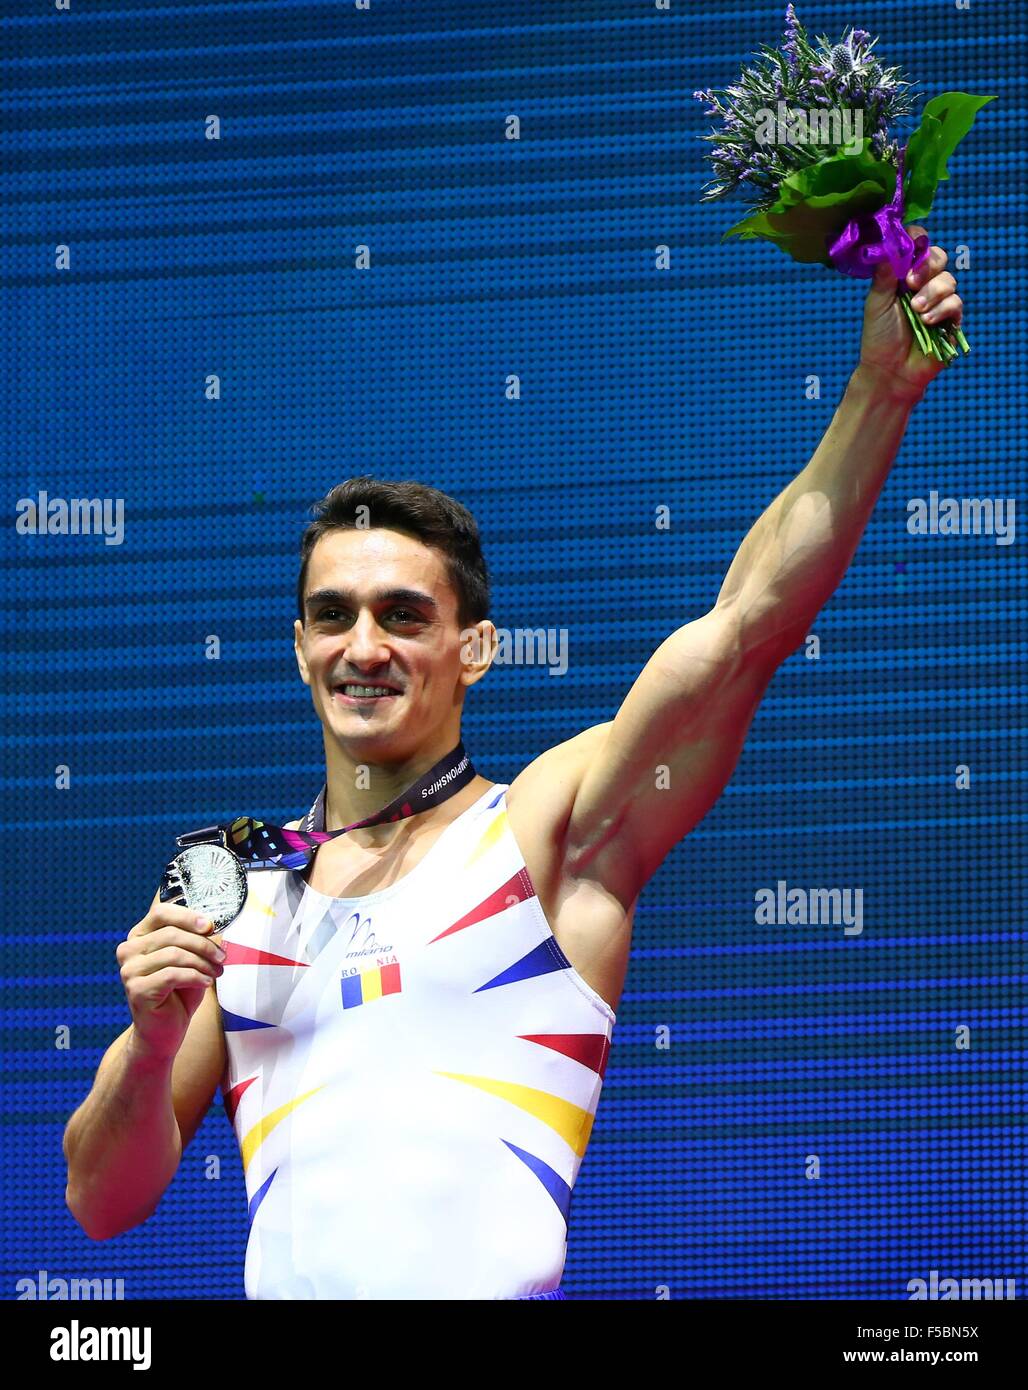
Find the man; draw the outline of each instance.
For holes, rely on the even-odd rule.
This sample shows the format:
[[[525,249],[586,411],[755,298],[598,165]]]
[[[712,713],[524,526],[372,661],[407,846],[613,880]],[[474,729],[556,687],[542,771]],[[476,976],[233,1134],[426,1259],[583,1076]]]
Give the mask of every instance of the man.
[[[472,772],[459,739],[464,692],[484,677],[495,649],[486,572],[471,514],[435,489],[356,478],[331,492],[304,538],[294,639],[299,669],[324,730],[326,793],[302,824],[319,848],[278,871],[250,870],[244,911],[218,937],[207,919],[159,897],[116,950],[133,1021],[103,1057],[92,1091],[66,1126],[67,1204],[88,1235],[101,1241],[142,1223],[156,1208],[220,1083],[240,1143],[250,1205],[245,1287],[250,1298],[559,1298],[571,1193],[593,1123],[628,958],[633,913],[640,891],[667,855],[712,806],[731,774],[762,693],[844,575],[896,453],[912,408],[942,365],[914,344],[887,268],[871,282],[858,364],[819,449],[746,535],[711,610],[672,634],[654,653],[613,718],[542,754],[506,788]],[[925,321],[961,320],[962,305],[938,247],[909,279]],[[274,849],[304,844],[299,821],[281,831],[254,827]]]

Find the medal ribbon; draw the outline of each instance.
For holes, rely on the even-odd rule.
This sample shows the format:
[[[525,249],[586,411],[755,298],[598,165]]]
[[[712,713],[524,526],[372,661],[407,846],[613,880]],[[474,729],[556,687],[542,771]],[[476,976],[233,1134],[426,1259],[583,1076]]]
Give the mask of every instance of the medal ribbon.
[[[278,827],[248,816],[238,817],[227,825],[207,827],[178,836],[176,842],[182,848],[201,843],[218,842],[235,854],[247,870],[291,870],[304,868],[310,863],[320,845],[354,829],[400,820],[440,804],[458,792],[477,775],[460,741],[453,750],[429,769],[402,793],[374,815],[331,832],[324,830],[327,784],[323,786],[303,823],[303,829],[294,830]]]

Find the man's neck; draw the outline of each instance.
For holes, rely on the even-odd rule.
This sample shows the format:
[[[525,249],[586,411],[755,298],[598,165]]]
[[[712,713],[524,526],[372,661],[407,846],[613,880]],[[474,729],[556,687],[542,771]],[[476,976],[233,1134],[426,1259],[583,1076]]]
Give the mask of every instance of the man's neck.
[[[333,743],[326,742],[326,780],[325,829],[331,831],[370,817],[393,801],[454,748],[461,738],[459,733],[423,746],[410,756],[398,761],[379,762],[352,756]],[[354,833],[375,844],[396,827],[387,823]]]

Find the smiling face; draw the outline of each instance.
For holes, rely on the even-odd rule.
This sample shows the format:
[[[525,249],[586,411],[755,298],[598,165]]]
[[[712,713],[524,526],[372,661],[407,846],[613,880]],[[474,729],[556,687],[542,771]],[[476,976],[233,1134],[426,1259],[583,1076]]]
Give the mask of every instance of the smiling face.
[[[476,625],[483,659],[469,660],[468,632],[458,621],[458,596],[450,582],[445,555],[407,534],[383,529],[333,529],[319,539],[308,559],[304,597],[305,622],[295,622],[294,643],[301,677],[308,686],[326,737],[356,759],[406,760],[426,749],[439,758],[458,742],[464,690],[484,675],[491,658],[493,626],[487,619]]]

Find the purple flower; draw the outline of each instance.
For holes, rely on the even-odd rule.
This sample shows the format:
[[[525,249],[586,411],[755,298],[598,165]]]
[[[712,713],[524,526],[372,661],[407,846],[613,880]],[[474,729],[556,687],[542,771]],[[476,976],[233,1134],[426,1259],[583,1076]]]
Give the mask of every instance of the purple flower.
[[[800,26],[793,4],[789,3],[786,8],[786,39],[782,50],[787,59],[790,70],[794,72],[798,63],[798,37]]]

